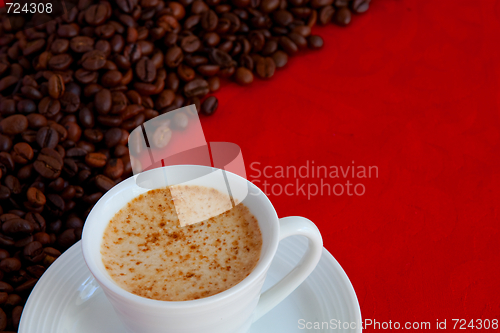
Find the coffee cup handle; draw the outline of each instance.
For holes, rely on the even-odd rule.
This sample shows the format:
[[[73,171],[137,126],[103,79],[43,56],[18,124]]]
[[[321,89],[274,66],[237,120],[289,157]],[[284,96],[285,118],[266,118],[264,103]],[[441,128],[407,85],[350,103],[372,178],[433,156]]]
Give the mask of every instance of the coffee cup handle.
[[[303,217],[294,216],[283,218],[279,220],[280,226],[280,231],[279,240],[295,235],[301,235],[309,238],[309,245],[307,250],[297,265],[281,280],[261,295],[254,313],[253,321],[256,321],[282,301],[300,285],[312,272],[318,263],[322,254],[323,244],[322,238],[318,229],[314,223]]]

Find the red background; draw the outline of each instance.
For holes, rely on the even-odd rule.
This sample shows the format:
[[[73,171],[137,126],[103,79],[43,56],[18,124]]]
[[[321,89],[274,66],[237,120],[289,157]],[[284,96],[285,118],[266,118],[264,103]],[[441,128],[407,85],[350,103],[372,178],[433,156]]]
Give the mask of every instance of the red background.
[[[314,32],[324,37],[325,45],[321,51],[304,51],[268,81],[256,80],[249,88],[228,83],[218,92],[219,108],[214,117],[204,117],[202,121],[207,141],[224,141],[237,143],[242,149],[249,175],[256,175],[249,167],[251,162],[260,162],[262,166],[302,166],[308,160],[316,165],[350,165],[379,166],[379,177],[363,181],[367,192],[362,196],[303,196],[269,195],[280,217],[295,215],[306,216],[316,223],[322,232],[325,245],[346,271],[357,293],[363,317],[384,321],[430,321],[434,326],[436,319],[448,319],[448,329],[452,318],[477,319],[500,319],[500,247],[499,242],[500,198],[500,121],[500,1],[473,1],[449,0],[431,1],[409,0],[373,0],[369,12],[353,17],[352,23],[347,29],[331,25],[318,28]],[[296,179],[268,179],[270,183],[288,184]]]

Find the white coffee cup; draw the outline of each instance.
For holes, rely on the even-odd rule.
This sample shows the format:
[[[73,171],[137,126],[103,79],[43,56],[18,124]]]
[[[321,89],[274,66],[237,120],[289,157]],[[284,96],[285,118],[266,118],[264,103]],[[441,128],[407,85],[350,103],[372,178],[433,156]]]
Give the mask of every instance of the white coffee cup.
[[[138,186],[135,177],[128,178],[111,189],[99,200],[87,217],[82,236],[83,254],[86,264],[129,331],[135,333],[246,333],[251,324],[279,303],[302,283],[318,264],[322,251],[322,240],[319,230],[311,221],[302,217],[288,217],[279,219],[271,203],[264,193],[254,185],[238,175],[226,172],[229,183],[248,187],[248,193],[243,202],[257,219],[261,230],[263,243],[260,259],[255,268],[242,282],[218,294],[206,298],[186,301],[162,301],[145,298],[131,293],[118,286],[107,272],[103,264],[100,251],[104,230],[113,216],[131,200],[150,189]],[[301,235],[309,238],[309,248],[297,266],[285,277],[264,293],[261,291],[267,272],[276,253],[279,241],[293,235]],[[220,184],[210,184],[210,177],[202,177],[211,172],[220,170],[204,166],[183,165],[164,167],[147,171],[141,176],[157,180],[156,188],[182,183],[189,179],[189,183],[217,188]]]

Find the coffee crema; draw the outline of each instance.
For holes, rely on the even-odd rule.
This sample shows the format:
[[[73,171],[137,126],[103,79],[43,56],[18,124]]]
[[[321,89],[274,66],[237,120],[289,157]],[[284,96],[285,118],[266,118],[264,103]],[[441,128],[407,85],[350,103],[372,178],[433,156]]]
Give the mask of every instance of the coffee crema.
[[[104,233],[101,248],[102,260],[107,271],[114,281],[122,288],[137,295],[152,299],[167,301],[184,301],[198,299],[214,295],[230,288],[237,284],[250,274],[259,260],[262,246],[262,236],[256,219],[242,203],[223,213],[198,223],[181,227],[176,211],[170,188],[166,187],[149,191],[135,198],[119,211],[110,221]],[[195,198],[211,198],[207,200],[200,200],[192,209],[206,212],[214,209],[214,205],[220,209],[230,198],[217,190],[201,186],[188,185],[182,187],[183,195]],[[183,207],[185,214],[187,208]]]

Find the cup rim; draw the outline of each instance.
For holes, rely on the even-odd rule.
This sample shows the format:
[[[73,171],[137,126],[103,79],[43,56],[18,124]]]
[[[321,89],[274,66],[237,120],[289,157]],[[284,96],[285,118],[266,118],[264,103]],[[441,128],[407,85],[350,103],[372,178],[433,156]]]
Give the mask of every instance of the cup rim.
[[[262,275],[266,273],[278,248],[279,240],[279,219],[273,205],[263,191],[251,182],[244,178],[231,172],[224,171],[244,180],[250,188],[247,198],[251,195],[252,190],[258,193],[255,197],[264,202],[261,205],[268,207],[275,224],[274,230],[275,236],[271,238],[269,247],[266,253],[262,254],[256,266],[249,275],[237,284],[228,289],[214,295],[199,299],[182,301],[167,301],[151,299],[134,294],[118,286],[110,277],[105,275],[97,266],[96,260],[100,260],[93,257],[89,248],[91,235],[86,236],[89,232],[89,219],[92,218],[98,221],[98,219],[92,215],[99,204],[121,191],[130,186],[137,186],[134,180],[136,176],[132,176],[124,180],[115,186],[103,195],[94,206],[88,215],[82,233],[82,250],[84,260],[91,273],[98,282],[104,287],[120,297],[134,302],[139,305],[166,308],[180,308],[211,305],[211,304],[222,301],[232,296],[241,292],[256,282]],[[148,170],[142,173],[153,172],[158,169],[171,168],[197,168],[210,169],[214,171],[221,169],[212,167],[196,165],[172,165]]]

